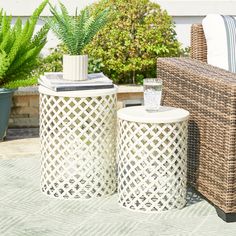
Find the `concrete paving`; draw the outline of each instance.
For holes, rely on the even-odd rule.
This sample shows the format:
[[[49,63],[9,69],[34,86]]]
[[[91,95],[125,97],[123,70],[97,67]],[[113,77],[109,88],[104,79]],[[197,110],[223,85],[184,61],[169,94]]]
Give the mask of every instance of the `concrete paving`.
[[[8,130],[8,133],[6,141],[2,142],[0,142],[0,159],[11,159],[25,157],[23,158],[32,157],[39,157],[40,152],[39,135],[39,129],[37,128],[32,128],[30,129],[12,129]]]
[[[17,129],[8,131],[8,139],[4,142],[0,143],[0,236],[109,236],[182,236],[186,235],[199,236],[236,236],[236,223],[226,223],[218,217],[213,206],[203,199],[190,188],[188,192],[188,204],[182,210],[172,210],[154,214],[138,213],[127,210],[119,206],[117,202],[117,193],[107,198],[99,198],[85,201],[76,200],[70,201],[53,199],[41,194],[39,185],[40,179],[40,155],[39,146],[38,129],[33,129],[23,130]]]

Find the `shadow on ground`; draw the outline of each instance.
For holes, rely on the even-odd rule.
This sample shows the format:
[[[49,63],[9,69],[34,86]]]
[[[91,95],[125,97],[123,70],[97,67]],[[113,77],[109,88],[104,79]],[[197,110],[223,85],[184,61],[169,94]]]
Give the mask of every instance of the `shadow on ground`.
[[[7,134],[6,141],[10,140],[23,139],[30,138],[34,138],[39,137],[39,128],[10,128],[12,129],[8,129]]]
[[[192,187],[188,187],[187,192],[187,202],[186,207],[190,206],[197,203],[201,202],[203,199]]]

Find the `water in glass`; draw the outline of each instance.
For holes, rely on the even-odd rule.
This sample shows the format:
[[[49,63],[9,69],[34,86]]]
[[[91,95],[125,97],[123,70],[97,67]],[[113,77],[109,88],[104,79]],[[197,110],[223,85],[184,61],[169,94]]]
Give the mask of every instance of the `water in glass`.
[[[146,110],[151,112],[158,111],[159,107],[160,108],[162,92],[162,80],[160,79],[144,79],[144,105]]]

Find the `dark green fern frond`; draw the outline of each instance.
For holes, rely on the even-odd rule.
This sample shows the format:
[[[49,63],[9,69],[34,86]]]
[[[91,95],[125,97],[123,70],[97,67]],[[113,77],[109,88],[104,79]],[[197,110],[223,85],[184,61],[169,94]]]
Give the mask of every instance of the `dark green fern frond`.
[[[71,18],[69,15],[68,11],[65,6],[65,5],[60,2],[59,1],[61,12],[62,13],[64,20],[65,18],[65,22],[70,22]]]
[[[98,31],[106,25],[109,12],[109,10],[107,9],[105,9],[97,16],[95,18],[91,17],[92,19],[90,25],[87,26],[87,32],[86,36],[84,40],[84,42],[86,45],[91,42],[91,41]]]
[[[85,22],[88,22],[89,20],[89,11],[85,10],[82,10],[76,21],[75,36],[76,39],[77,37],[77,41],[75,47],[77,52],[81,52],[85,46],[84,44],[84,40],[86,36],[84,33],[85,28],[84,27]]]
[[[46,40],[46,36],[49,30],[49,25],[45,24],[35,35],[31,41],[32,45],[36,46],[39,45],[44,44],[45,46]]]
[[[87,44],[91,41],[97,32],[107,23],[108,19],[108,9],[104,10],[95,17],[91,16],[88,8],[83,10],[77,18],[77,10],[76,10],[75,16],[69,16],[68,12],[65,6],[60,2],[60,11],[58,11],[56,7],[53,7],[50,3],[50,10],[53,16],[46,21],[49,25],[51,29],[60,40],[64,43],[68,50],[71,55],[79,55]]]

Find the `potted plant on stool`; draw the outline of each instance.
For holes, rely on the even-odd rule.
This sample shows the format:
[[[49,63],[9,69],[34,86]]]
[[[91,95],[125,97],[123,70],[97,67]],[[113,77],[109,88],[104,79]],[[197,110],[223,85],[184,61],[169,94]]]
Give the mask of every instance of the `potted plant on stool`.
[[[41,28],[33,37],[33,35],[38,18],[48,2],[48,0],[44,0],[34,12],[30,18],[22,26],[22,21],[19,17],[12,28],[11,25],[12,16],[8,17],[4,11],[0,9],[0,140],[3,140],[6,136],[6,132],[10,113],[12,96],[15,89],[21,86],[25,86],[32,85],[35,81],[33,78],[29,79],[29,76],[33,70],[37,65],[37,58],[41,50],[44,46],[46,42],[46,38],[48,30],[48,26],[46,25]]]
[[[95,16],[90,14],[88,8],[84,8],[78,16],[76,11],[75,16],[70,16],[65,6],[61,2],[60,5],[60,11],[59,11],[49,3],[50,5],[50,10],[53,16],[46,21],[52,30],[56,35],[65,45],[70,55],[63,55],[63,78],[66,80],[86,80],[88,72],[88,55],[81,55],[84,48],[93,38],[96,34],[107,22],[109,13],[108,9],[103,10],[103,11]]]

